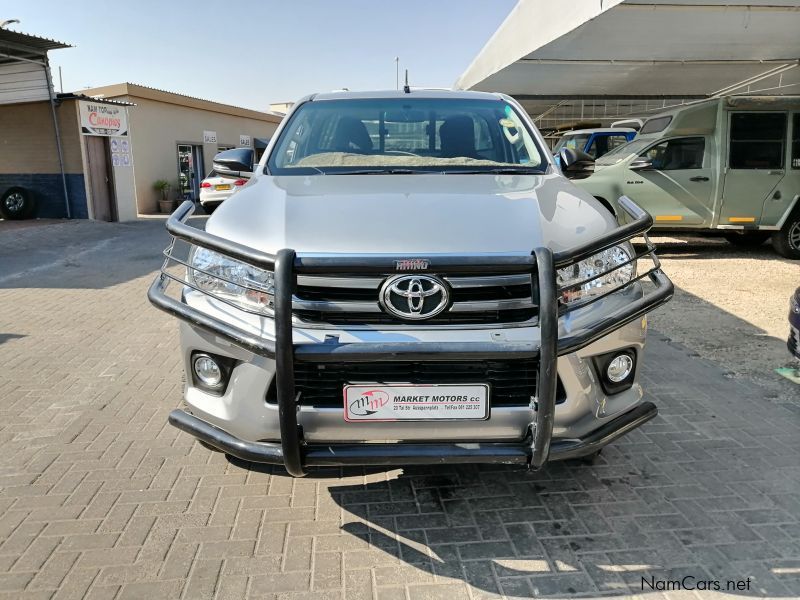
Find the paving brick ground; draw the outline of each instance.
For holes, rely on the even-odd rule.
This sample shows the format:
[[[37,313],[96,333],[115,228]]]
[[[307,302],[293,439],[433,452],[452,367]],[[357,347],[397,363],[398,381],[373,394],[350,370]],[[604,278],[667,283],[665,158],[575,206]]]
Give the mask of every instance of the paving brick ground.
[[[741,581],[750,588],[727,591],[732,596],[789,598],[800,596],[800,403],[771,404],[759,387],[724,378],[723,371],[652,334],[644,373],[648,396],[660,406],[660,417],[605,450],[597,465],[557,464],[536,475],[514,468],[443,467],[434,469],[318,471],[298,481],[278,469],[230,461],[167,425],[165,416],[180,402],[181,384],[175,322],[147,305],[145,293],[167,238],[159,221],[130,224],[66,223],[2,233],[0,242],[0,598],[346,598],[445,598],[619,596],[698,598],[707,593],[643,589],[643,577],[657,588],[688,576],[684,583]]]

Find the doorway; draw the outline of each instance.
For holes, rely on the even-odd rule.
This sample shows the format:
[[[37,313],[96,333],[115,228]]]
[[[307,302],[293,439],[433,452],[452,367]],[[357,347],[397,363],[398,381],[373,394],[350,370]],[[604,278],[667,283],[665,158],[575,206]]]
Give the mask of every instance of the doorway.
[[[178,144],[177,149],[178,162],[179,188],[179,194],[181,199],[190,199],[195,201],[199,199],[199,189],[200,181],[203,177],[203,164],[202,146],[193,144]]]
[[[119,220],[116,213],[116,203],[110,157],[109,142],[107,137],[95,136],[84,136],[86,149],[93,216],[94,220],[109,221]]]

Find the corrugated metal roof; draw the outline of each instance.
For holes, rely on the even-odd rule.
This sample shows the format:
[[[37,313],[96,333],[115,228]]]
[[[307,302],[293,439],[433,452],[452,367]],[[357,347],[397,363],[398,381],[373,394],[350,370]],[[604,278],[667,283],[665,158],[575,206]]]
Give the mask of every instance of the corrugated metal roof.
[[[65,100],[72,99],[85,100],[100,103],[124,106],[137,106],[133,103],[124,101],[96,97],[76,92],[70,92],[68,93],[58,93],[56,98]]]
[[[4,53],[12,55],[19,53],[22,58],[26,58],[30,54],[42,55],[51,50],[73,47],[71,45],[55,40],[6,29],[0,29],[0,48],[2,48]]]
[[[96,98],[112,98],[124,96],[170,103],[182,106],[207,110],[275,123],[280,123],[283,116],[213,101],[130,82],[115,84],[90,88],[82,91]]]

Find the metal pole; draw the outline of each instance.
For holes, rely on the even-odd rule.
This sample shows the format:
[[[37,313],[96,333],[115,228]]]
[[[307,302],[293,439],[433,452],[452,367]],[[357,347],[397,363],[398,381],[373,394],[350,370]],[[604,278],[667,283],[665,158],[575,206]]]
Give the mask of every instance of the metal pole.
[[[396,90],[399,90],[399,57],[396,56],[394,60],[395,60],[396,66]]]
[[[63,83],[62,72],[62,68],[60,65],[58,68],[59,77],[59,81],[60,93],[63,93]]]
[[[55,133],[59,166],[61,174],[64,197],[66,216],[67,220],[72,218],[70,208],[66,177],[64,165],[63,155],[60,132],[55,109],[55,98],[53,94],[53,87],[48,58],[45,57],[43,64],[46,76],[49,97],[50,99],[51,112]]]

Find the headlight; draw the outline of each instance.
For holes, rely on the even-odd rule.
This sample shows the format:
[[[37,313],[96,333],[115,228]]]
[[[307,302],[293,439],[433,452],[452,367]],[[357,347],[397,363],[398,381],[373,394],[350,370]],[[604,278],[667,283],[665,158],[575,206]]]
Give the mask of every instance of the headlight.
[[[192,250],[189,263],[195,268],[187,269],[188,281],[202,291],[225,299],[245,309],[271,315],[274,304],[274,273],[241,262],[204,248],[195,246]]]
[[[800,314],[800,292],[794,294],[790,299],[790,305],[792,312]]]
[[[567,303],[604,294],[628,283],[634,277],[636,268],[635,262],[625,263],[631,259],[631,252],[623,246],[614,246],[572,265],[557,270],[557,284],[559,288],[567,288],[562,291],[560,299],[562,303]],[[623,265],[612,272],[604,273],[611,269]]]

